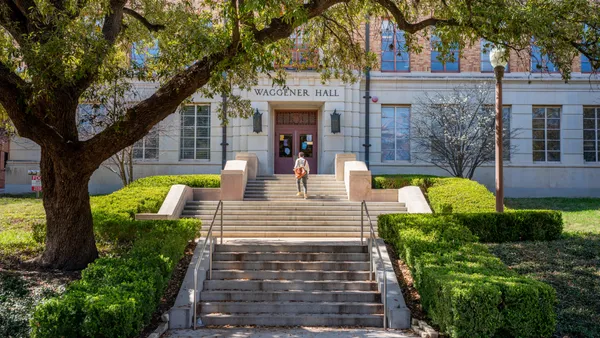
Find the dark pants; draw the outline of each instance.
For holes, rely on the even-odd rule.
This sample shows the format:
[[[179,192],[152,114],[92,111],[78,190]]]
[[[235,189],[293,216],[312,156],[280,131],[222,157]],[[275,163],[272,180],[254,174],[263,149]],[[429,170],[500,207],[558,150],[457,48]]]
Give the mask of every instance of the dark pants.
[[[298,192],[301,192],[301,188],[300,183],[302,181],[304,193],[307,193],[307,184],[308,174],[306,174],[306,175],[299,179],[297,179],[297,186]]]

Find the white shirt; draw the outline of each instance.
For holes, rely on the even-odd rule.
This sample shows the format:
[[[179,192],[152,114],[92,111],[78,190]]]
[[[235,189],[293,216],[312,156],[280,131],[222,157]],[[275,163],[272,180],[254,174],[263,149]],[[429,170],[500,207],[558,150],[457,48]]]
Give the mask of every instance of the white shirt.
[[[310,174],[310,169],[308,161],[304,158],[298,158],[295,163],[294,169],[301,167],[304,167],[308,174],[309,172]],[[303,165],[301,161],[305,162],[303,163]]]

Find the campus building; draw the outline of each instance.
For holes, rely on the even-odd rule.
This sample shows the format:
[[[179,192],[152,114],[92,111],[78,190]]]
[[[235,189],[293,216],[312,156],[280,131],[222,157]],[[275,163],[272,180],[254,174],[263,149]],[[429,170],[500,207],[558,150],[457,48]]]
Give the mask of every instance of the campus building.
[[[448,92],[461,85],[493,80],[494,76],[485,41],[462,50],[461,56],[452,62],[440,63],[433,39],[421,39],[424,47],[420,55],[401,51],[405,36],[385,21],[377,27],[371,26],[370,49],[380,56],[380,63],[358,82],[350,84],[334,80],[322,85],[318,72],[290,69],[286,88],[273,87],[269,79],[264,78],[251,90],[240,94],[251,101],[255,116],[248,119],[232,119],[226,128],[222,127],[216,111],[222,97],[207,99],[198,94],[193,96],[190,103],[163,121],[159,130],[148,135],[134,146],[134,174],[136,178],[153,175],[205,173],[220,173],[224,159],[234,159],[237,153],[256,153],[259,160],[259,175],[291,174],[295,154],[302,150],[309,160],[312,174],[333,174],[335,155],[339,153],[355,153],[361,161],[367,162],[373,174],[415,173],[445,175],[444,171],[415,158],[416,147],[411,137],[411,123],[414,113],[411,108],[424,93]],[[517,197],[568,196],[600,196],[600,79],[594,74],[589,60],[582,56],[574,60],[572,78],[566,83],[546,55],[533,46],[529,53],[519,54],[512,52],[504,77],[503,106],[510,128],[520,132],[509,141],[513,148],[505,162],[505,195]],[[28,169],[39,169],[40,148],[25,139],[12,139],[10,157],[7,164],[6,191],[12,193],[30,191],[30,178],[27,174]],[[92,177],[89,188],[91,193],[106,193],[121,188],[120,178],[102,166]],[[477,170],[474,178],[492,190],[494,185],[494,163],[488,163]],[[139,83],[135,85],[142,97],[151,94],[157,87],[152,83]],[[302,61],[301,39],[296,36],[298,47],[292,54],[298,61]]]

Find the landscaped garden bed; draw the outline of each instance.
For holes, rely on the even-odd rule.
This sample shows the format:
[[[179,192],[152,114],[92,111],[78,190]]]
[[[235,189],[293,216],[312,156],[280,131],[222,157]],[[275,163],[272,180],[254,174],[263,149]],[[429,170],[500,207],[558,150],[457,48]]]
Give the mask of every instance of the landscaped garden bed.
[[[188,243],[197,235],[200,227],[200,220],[187,219],[168,221],[135,221],[135,213],[157,212],[172,184],[180,183],[195,187],[218,187],[220,183],[219,175],[183,175],[179,176],[160,176],[141,179],[122,189],[109,195],[92,197],[91,201],[96,239],[102,256],[81,272],[81,278],[71,283],[65,288],[63,284],[45,289],[24,281],[27,272],[19,263],[40,253],[43,248],[43,222],[44,216],[41,201],[28,198],[0,197],[0,208],[16,211],[0,220],[0,234],[11,233],[10,240],[0,243],[0,261],[9,263],[11,271],[2,271],[2,281],[0,292],[0,306],[22,307],[19,324],[21,328],[31,315],[31,335],[38,337],[118,337],[136,336],[148,322],[160,302],[175,267],[180,260]],[[32,205],[31,213],[26,210],[18,211],[18,204]],[[6,316],[7,326],[14,324],[16,319]],[[28,336],[27,329],[12,336]],[[79,277],[75,276],[62,281],[66,283]],[[48,280],[57,273],[47,272]],[[34,293],[42,293],[41,297],[33,297]],[[19,304],[9,303],[22,300]]]
[[[498,335],[529,337],[551,336],[555,332],[556,322],[556,291],[549,285],[519,274],[508,267],[481,242],[544,241],[560,239],[563,226],[561,212],[544,210],[509,210],[503,214],[494,213],[495,198],[485,187],[476,182],[464,179],[410,175],[406,176],[374,176],[374,188],[399,188],[406,185],[419,185],[425,193],[435,214],[413,215],[405,214],[385,215],[379,216],[379,233],[395,250],[409,268],[423,307],[429,318],[445,332],[455,337],[493,336]]]

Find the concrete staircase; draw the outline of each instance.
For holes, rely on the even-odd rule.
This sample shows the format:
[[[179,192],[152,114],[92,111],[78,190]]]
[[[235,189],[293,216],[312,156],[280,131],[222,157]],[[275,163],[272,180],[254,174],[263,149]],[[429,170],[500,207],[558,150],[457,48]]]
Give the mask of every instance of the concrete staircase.
[[[214,257],[212,280],[205,280],[200,297],[199,312],[203,325],[216,325],[303,326],[356,326],[383,327],[383,307],[376,282],[369,281],[369,267],[367,247],[356,244],[324,244],[305,242],[301,245],[293,244],[232,244],[216,245]]]
[[[311,175],[308,184],[309,199],[305,200],[296,196],[297,189],[293,175],[275,175],[248,182],[244,201],[224,201],[223,223],[224,237],[246,238],[251,237],[360,237],[361,213],[361,203],[348,201],[343,182],[335,181],[334,175]],[[202,219],[204,226],[202,231],[207,231],[218,201],[189,201],[183,210],[182,217],[193,217]],[[404,203],[384,202],[370,202],[367,207],[374,222],[380,213],[398,213],[407,212]],[[218,236],[220,229],[218,218],[213,230]],[[366,222],[364,232],[368,231]]]

